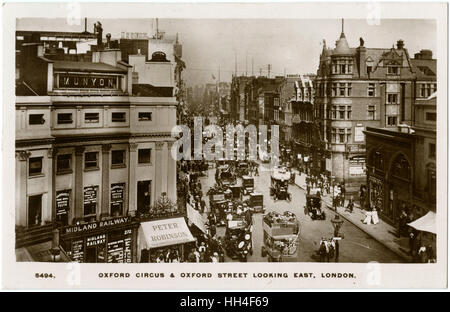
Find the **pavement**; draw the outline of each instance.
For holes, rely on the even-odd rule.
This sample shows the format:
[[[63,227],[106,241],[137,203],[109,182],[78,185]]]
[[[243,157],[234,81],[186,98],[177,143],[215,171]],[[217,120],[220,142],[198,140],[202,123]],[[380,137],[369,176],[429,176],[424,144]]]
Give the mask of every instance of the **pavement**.
[[[322,195],[322,200],[327,208],[332,212],[336,213],[341,217],[354,225],[360,229],[403,259],[408,262],[412,262],[413,260],[409,253],[409,238],[405,237],[400,238],[396,237],[397,229],[389,224],[380,219],[378,224],[368,224],[362,223],[366,216],[364,210],[361,209],[359,205],[355,203],[353,212],[346,211],[345,208],[348,202],[346,199],[343,207],[337,207],[337,211],[334,210],[332,203],[332,198],[331,194]],[[306,190],[305,174],[300,174],[296,171],[295,184],[301,189]]]

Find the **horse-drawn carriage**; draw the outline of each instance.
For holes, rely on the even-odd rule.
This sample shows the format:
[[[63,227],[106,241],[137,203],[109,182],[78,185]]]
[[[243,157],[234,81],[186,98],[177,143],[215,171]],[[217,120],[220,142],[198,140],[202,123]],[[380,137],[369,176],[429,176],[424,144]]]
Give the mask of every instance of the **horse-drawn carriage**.
[[[263,196],[263,194],[256,192],[252,192],[251,194],[250,192],[250,197],[247,202],[249,207],[252,212],[257,213],[261,212],[264,213]]]
[[[223,192],[215,192],[210,194],[209,193],[210,210],[215,214],[217,221],[217,225],[225,225],[226,217],[226,210],[228,209],[228,205],[229,201],[225,197],[225,193]]]
[[[238,259],[242,262],[246,262],[248,254],[253,254],[252,242],[251,235],[251,228],[246,222],[244,217],[233,214],[229,214],[227,218],[226,228],[225,235],[225,249],[229,257],[233,259]]]
[[[231,191],[231,199],[234,200],[242,200],[243,190],[243,188],[241,184],[232,184],[234,185],[230,185],[229,188]]]
[[[250,167],[248,162],[242,161],[243,162],[238,162],[236,165],[236,175],[240,177],[248,175],[250,170]]]
[[[236,177],[231,168],[229,167],[220,172],[219,176],[220,182],[224,185],[229,185],[235,183],[236,179]]]
[[[271,177],[270,196],[273,196],[275,200],[281,199],[291,201],[291,195],[288,191],[288,187],[291,174],[284,168],[279,168],[277,167],[273,169]]]
[[[305,214],[307,214],[314,220],[325,220],[326,216],[324,211],[322,209],[322,204],[321,199],[320,192],[316,192],[315,194],[308,194],[306,195],[306,199]]]
[[[267,256],[269,262],[297,262],[299,245],[300,224],[295,215],[291,212],[287,211],[282,214],[273,211],[263,216],[263,232],[264,244],[261,249],[261,256],[263,257]]]
[[[254,191],[254,178],[249,176],[243,176],[242,179],[243,194],[246,195]]]

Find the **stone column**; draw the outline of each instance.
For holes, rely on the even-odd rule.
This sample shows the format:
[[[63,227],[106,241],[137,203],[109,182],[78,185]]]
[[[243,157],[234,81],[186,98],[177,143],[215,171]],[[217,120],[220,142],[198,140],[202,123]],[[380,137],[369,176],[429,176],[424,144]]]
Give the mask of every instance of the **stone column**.
[[[48,180],[48,199],[50,202],[49,206],[51,207],[51,220],[54,221],[56,220],[56,194],[55,190],[56,170],[57,148],[50,148],[47,155],[48,159],[48,171],[50,175],[50,176]]]
[[[167,157],[168,161],[167,180],[167,192],[168,196],[171,200],[176,202],[177,196],[177,189],[176,185],[177,183],[177,179],[176,160],[172,158],[171,151],[171,150],[173,143],[172,141],[168,142],[167,143]]]
[[[15,153],[18,160],[18,163],[16,160],[16,211],[16,225],[27,226],[27,178],[28,174],[27,169],[27,162],[29,157],[31,153],[27,151],[19,151]]]
[[[75,187],[74,194],[75,198],[74,217],[74,223],[82,220],[83,216],[83,202],[84,198],[83,179],[83,156],[85,148],[81,146],[77,146],[75,149]]]
[[[110,214],[110,185],[109,181],[110,165],[110,158],[111,144],[103,144],[102,147],[102,194],[101,209],[100,218],[108,217]]]
[[[129,160],[128,169],[129,175],[128,184],[129,182],[128,189],[128,210],[129,214],[134,215],[137,210],[137,182],[136,178],[137,158],[137,151],[138,143],[129,143]]]
[[[163,185],[163,180],[162,178],[163,174],[167,174],[167,171],[164,171],[163,164],[163,151],[162,151],[164,144],[164,142],[156,142],[155,144],[156,148],[155,157],[155,181],[151,182],[155,184],[155,193],[153,197],[152,195],[152,201],[153,201],[160,197],[161,193],[165,191],[167,185]]]

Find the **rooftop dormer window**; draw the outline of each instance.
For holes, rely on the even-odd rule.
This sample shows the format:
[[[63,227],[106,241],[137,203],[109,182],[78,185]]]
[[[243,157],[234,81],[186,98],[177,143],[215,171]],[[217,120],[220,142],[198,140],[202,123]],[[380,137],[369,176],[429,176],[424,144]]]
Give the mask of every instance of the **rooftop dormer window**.
[[[387,68],[387,74],[390,75],[399,75],[400,70],[399,66],[395,65],[389,65]]]
[[[332,61],[332,73],[335,74],[352,74],[353,67],[353,63],[352,59],[336,59]]]

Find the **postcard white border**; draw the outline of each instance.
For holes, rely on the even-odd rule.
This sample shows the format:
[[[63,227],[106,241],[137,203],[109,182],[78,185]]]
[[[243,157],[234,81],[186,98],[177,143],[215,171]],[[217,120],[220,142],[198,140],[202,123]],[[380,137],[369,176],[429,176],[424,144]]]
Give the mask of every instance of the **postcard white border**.
[[[71,12],[69,3],[6,3],[3,7],[3,41],[2,53],[3,59],[2,154],[2,286],[6,289],[154,289],[189,290],[204,289],[281,290],[327,288],[361,289],[374,288],[447,288],[447,262],[448,258],[447,227],[447,172],[448,146],[447,129],[448,121],[447,101],[448,87],[447,74],[448,64],[447,3],[417,3],[413,2],[393,3],[370,2],[366,3],[332,3],[319,2],[297,4],[289,3],[277,4],[273,3],[181,4],[115,3],[80,3],[80,17],[99,18],[278,18],[322,19],[327,18],[367,18],[376,7],[382,18],[414,18],[435,19],[437,23],[438,97],[437,160],[439,169],[437,173],[437,209],[438,231],[437,252],[438,264],[367,264],[345,263],[249,263],[199,264],[83,264],[15,263],[14,242],[14,186],[15,172],[14,168],[15,132],[14,55],[16,17],[64,18]],[[209,272],[215,275],[221,272],[239,273],[244,271],[249,275],[260,272],[313,272],[317,278],[312,279],[287,278],[267,279],[242,278],[228,279],[182,278],[178,276],[183,272]],[[132,277],[137,272],[164,272],[167,277],[150,279],[126,278],[99,278],[99,273],[130,273]],[[329,272],[351,272],[357,278],[345,279],[321,279],[320,274]],[[34,273],[53,273],[57,278],[44,280],[34,278]],[[176,275],[172,279],[170,273]]]

